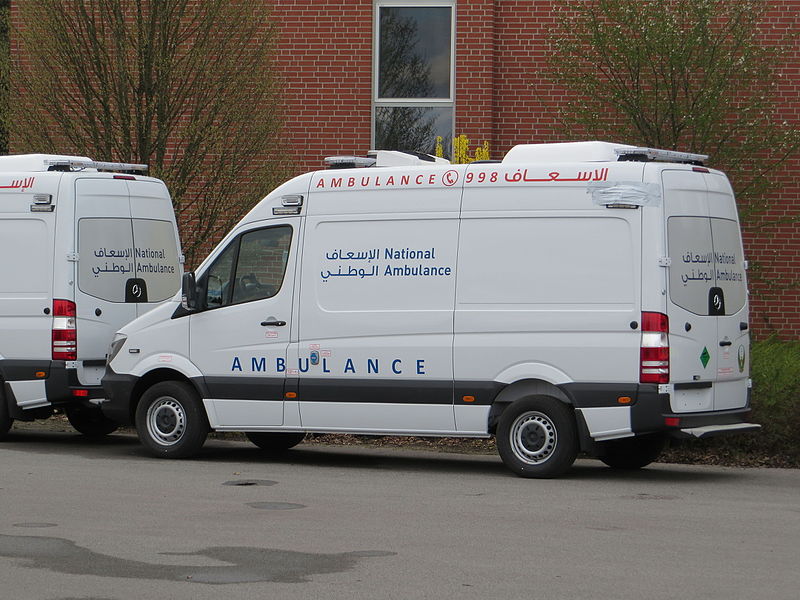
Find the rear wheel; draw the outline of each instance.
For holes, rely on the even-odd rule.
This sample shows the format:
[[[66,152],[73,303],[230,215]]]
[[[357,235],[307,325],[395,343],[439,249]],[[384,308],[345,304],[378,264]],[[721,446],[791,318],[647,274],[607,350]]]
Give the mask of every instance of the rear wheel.
[[[2,382],[0,382],[0,440],[5,438],[13,423],[13,420],[10,416],[5,396],[2,390]]]
[[[246,432],[245,434],[251,442],[263,450],[274,453],[280,453],[296,446],[305,439],[305,432]]]
[[[65,409],[66,415],[70,423],[77,431],[86,436],[92,438],[97,438],[105,436],[112,433],[118,429],[118,424],[104,416],[100,409],[95,407],[77,406],[73,406]]]
[[[611,468],[622,470],[634,470],[647,466],[658,458],[663,450],[667,439],[662,433],[645,435],[604,442],[600,444],[601,448],[598,458]]]
[[[208,422],[199,397],[191,386],[185,382],[165,381],[151,386],[142,396],[136,411],[135,420],[139,439],[149,452],[157,457],[172,458],[186,458],[196,453],[203,446],[209,430]]]
[[[559,475],[566,471],[574,462],[578,452],[577,428],[572,410],[569,406],[554,398],[541,396],[519,400],[513,403],[504,410],[499,420],[496,437],[498,451],[505,465],[519,476],[531,478],[547,478]]]

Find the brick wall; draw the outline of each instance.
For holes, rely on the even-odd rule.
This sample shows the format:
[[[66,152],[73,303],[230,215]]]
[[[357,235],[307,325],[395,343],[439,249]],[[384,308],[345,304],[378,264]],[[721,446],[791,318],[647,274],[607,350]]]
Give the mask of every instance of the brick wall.
[[[293,151],[294,173],[320,168],[324,156],[339,154],[363,155],[371,145],[372,50],[373,46],[373,1],[293,0],[256,0],[271,6],[280,30],[277,63],[285,83],[286,139]],[[555,118],[557,106],[568,100],[568,94],[542,77],[546,50],[543,41],[556,23],[553,12],[556,0],[458,0],[456,8],[456,83],[455,134],[464,134],[476,144],[489,140],[493,158],[500,158],[515,143],[548,142],[575,139],[573,133],[560,128]],[[800,257],[800,161],[796,157],[773,175],[778,185],[769,198],[770,209],[761,221],[745,229],[746,254],[752,264],[751,289],[753,331],[760,337],[775,331],[788,338],[800,338],[800,276],[795,265]],[[782,119],[795,129],[800,122],[800,57],[795,49],[782,75],[778,92]],[[768,0],[772,7],[764,35],[768,38],[790,31],[797,32],[800,0]]]
[[[369,149],[371,133],[372,55],[372,2],[361,0],[346,2],[327,0],[282,0],[274,3],[273,13],[281,31],[277,60],[286,85],[287,121],[284,134],[294,149],[297,172],[321,168],[323,157],[338,154],[364,155]]]
[[[800,339],[800,156],[796,155],[772,175],[776,184],[768,199],[769,207],[765,214],[744,228],[745,251],[751,264],[750,283],[752,324],[757,336],[763,336],[775,333],[786,339]],[[777,95],[781,111],[780,118],[789,127],[796,129],[800,126],[800,41],[795,38],[792,52],[786,58],[785,66],[780,74]],[[779,39],[789,32],[797,33],[800,26],[800,0],[770,0],[771,10],[764,27],[764,37],[769,40]]]
[[[576,139],[573,132],[562,130],[555,118],[558,105],[570,99],[567,93],[542,77],[546,49],[543,41],[555,25],[552,0],[458,0],[456,10],[456,87],[455,134],[464,134],[475,144],[489,140],[493,158],[500,158],[515,143],[550,142]],[[297,153],[297,172],[318,168],[322,157],[331,154],[362,154],[369,149],[372,78],[372,0],[356,0],[346,3],[295,1],[274,3],[275,16],[282,25],[281,58],[287,83],[290,115],[287,130]],[[753,268],[750,275],[753,332],[760,337],[775,332],[787,338],[800,338],[800,276],[795,265],[800,257],[800,177],[800,163],[796,158],[774,175],[779,184],[770,198],[771,208],[759,223],[745,230],[746,254]],[[795,51],[782,75],[779,91],[783,118],[791,128],[800,123],[800,62]],[[798,28],[800,0],[770,0],[773,7],[764,33],[768,38]]]

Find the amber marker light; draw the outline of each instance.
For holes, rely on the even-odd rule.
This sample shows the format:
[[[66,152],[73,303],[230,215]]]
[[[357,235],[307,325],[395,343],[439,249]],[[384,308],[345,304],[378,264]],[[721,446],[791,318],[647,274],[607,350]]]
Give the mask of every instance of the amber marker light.
[[[293,399],[297,398],[297,393],[295,392],[286,392],[285,394],[285,398]]]
[[[37,371],[39,372],[35,372],[35,377],[38,378],[45,378],[47,375],[47,373],[43,371]]]
[[[476,401],[476,399],[475,397],[470,395],[467,395],[462,398],[465,403],[472,403]]]
[[[632,403],[632,399],[630,397],[624,396],[622,397],[618,397],[618,403],[623,405]]]

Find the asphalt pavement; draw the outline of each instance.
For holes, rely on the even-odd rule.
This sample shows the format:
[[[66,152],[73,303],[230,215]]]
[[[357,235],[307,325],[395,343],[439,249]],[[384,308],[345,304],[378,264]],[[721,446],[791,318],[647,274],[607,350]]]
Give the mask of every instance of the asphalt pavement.
[[[301,446],[276,460],[246,442],[209,441],[197,459],[178,461],[149,458],[131,434],[117,434],[95,443],[73,433],[14,430],[0,446],[0,581],[2,598],[18,600],[231,599],[245,598],[440,599],[753,599],[798,600],[800,587],[797,552],[800,547],[800,470],[746,469],[658,464],[634,473],[615,472],[592,460],[580,460],[566,476],[553,480],[524,480],[511,475],[496,456],[462,455],[389,448]]]

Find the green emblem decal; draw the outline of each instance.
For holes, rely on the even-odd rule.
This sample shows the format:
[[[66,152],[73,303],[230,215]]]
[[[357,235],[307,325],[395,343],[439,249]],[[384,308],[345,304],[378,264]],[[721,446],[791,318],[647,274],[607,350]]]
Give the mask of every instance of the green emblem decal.
[[[740,345],[738,349],[738,366],[740,373],[744,372],[745,362],[745,349],[743,345]]]
[[[711,358],[707,348],[705,346],[700,356],[700,359],[702,364],[705,369],[710,359]]]

